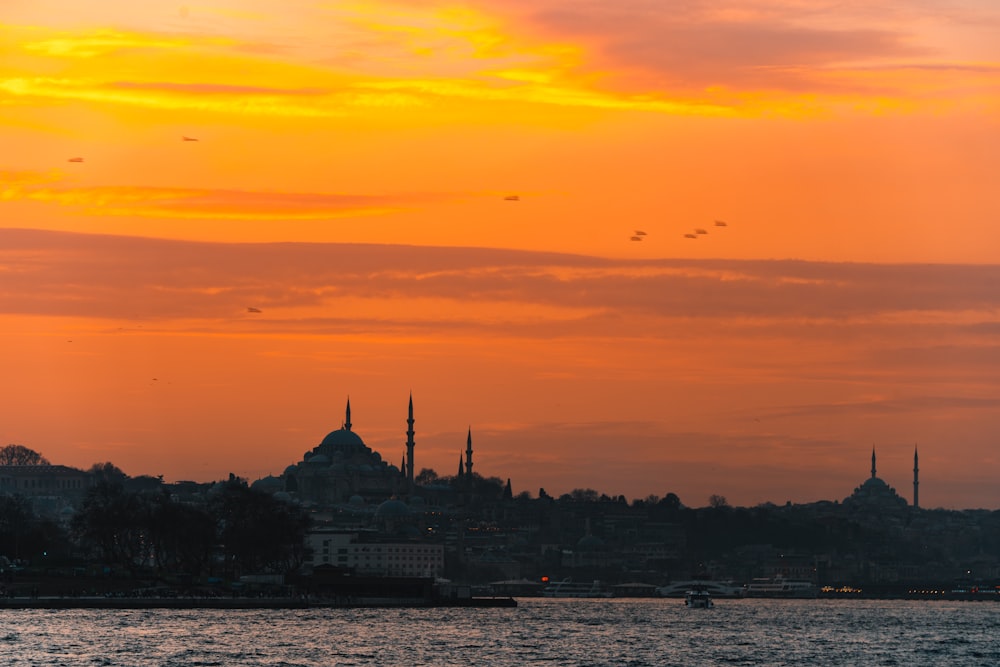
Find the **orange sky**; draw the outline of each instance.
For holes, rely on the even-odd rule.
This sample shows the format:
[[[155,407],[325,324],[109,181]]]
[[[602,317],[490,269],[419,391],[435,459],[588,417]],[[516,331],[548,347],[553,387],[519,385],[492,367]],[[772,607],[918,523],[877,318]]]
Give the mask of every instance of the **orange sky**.
[[[674,492],[696,507],[717,492],[736,504],[844,498],[867,476],[871,446],[879,451],[879,475],[910,499],[913,446],[921,447],[921,505],[999,508],[1000,461],[992,435],[1000,431],[1000,50],[1000,10],[992,0],[936,0],[905,9],[895,2],[694,1],[668,11],[655,1],[481,0],[477,2],[232,0],[195,4],[114,0],[9,0],[0,7],[0,370],[0,443],[23,443],[58,463],[81,466],[110,459],[131,474],[162,474],[169,480],[277,474],[340,424],[350,394],[355,430],[390,462],[402,456],[408,393],[415,395],[418,465],[452,475],[471,424],[478,472],[511,479],[515,491],[561,493],[580,486],[630,498]]]

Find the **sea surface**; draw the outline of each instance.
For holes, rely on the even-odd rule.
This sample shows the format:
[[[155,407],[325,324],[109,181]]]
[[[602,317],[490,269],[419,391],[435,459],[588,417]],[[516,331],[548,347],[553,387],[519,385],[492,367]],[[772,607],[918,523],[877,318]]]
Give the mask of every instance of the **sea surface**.
[[[319,666],[364,665],[403,666],[439,665],[503,667],[540,664],[549,666],[786,665],[803,666],[934,665],[995,667],[1000,664],[1000,602],[835,600],[718,600],[714,609],[692,610],[676,599],[624,600],[521,599],[516,609],[460,609],[168,610],[0,610],[0,664],[20,667],[63,666]]]

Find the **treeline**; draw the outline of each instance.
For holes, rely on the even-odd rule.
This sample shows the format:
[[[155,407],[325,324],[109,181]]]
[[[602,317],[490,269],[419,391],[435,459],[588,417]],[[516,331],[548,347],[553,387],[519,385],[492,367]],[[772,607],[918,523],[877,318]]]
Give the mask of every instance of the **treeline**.
[[[64,524],[34,516],[29,500],[19,496],[0,496],[0,555],[38,567],[96,563],[128,574],[211,576],[232,580],[244,574],[284,573],[299,567],[305,559],[305,538],[310,519],[300,508],[248,487],[244,481],[233,476],[227,481],[214,484],[198,502],[180,500],[162,487],[154,490],[130,489],[120,480],[103,480],[88,490],[78,510]]]
[[[127,490],[119,483],[103,481],[89,491],[70,524],[72,534],[88,560],[95,559],[130,571],[150,570],[158,574],[215,575],[231,580],[244,574],[270,572],[283,573],[298,567],[305,558],[305,536],[310,520],[300,509],[264,493],[250,489],[242,479],[233,477],[210,488],[206,502],[192,503],[179,501],[166,492],[154,493]]]

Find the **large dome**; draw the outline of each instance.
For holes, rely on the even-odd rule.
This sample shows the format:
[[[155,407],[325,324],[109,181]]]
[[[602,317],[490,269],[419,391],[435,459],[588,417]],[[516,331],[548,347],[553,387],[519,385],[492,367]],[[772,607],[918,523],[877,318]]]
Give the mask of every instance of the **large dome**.
[[[891,487],[881,479],[877,477],[871,477],[864,482],[861,486],[863,490],[869,493],[884,494],[892,493]]]
[[[355,432],[342,428],[331,432],[324,438],[320,445],[321,450],[334,451],[338,451],[349,453],[366,448],[362,439]]]

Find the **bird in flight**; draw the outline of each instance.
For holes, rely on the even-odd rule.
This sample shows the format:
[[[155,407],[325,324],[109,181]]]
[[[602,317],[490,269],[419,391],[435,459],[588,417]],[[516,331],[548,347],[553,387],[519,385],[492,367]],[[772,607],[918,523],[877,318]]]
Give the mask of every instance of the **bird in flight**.
[[[639,235],[635,235],[630,237],[631,242],[632,241],[637,241],[641,242],[643,239],[643,237]]]
[[[198,139],[196,138],[186,136],[182,136],[182,141],[189,142],[194,141],[198,141]]]
[[[75,163],[83,163],[85,158],[81,157],[74,157],[69,159],[68,158],[68,162]]]
[[[259,313],[263,312],[259,309],[254,307],[248,307],[247,310],[248,313]]]
[[[506,201],[520,201],[520,199],[519,195],[509,195],[504,197],[505,202]]]
[[[683,235],[685,236],[683,237],[691,239],[696,239],[698,238],[697,234],[687,233]]]
[[[702,228],[698,228],[694,230],[696,234],[701,235],[709,234],[708,233],[708,231]]]
[[[728,224],[724,221],[720,220],[715,220],[714,222],[715,226],[720,227],[726,227],[727,225]]]
[[[645,231],[637,230],[635,232],[636,237],[637,236],[646,236],[647,234]]]

